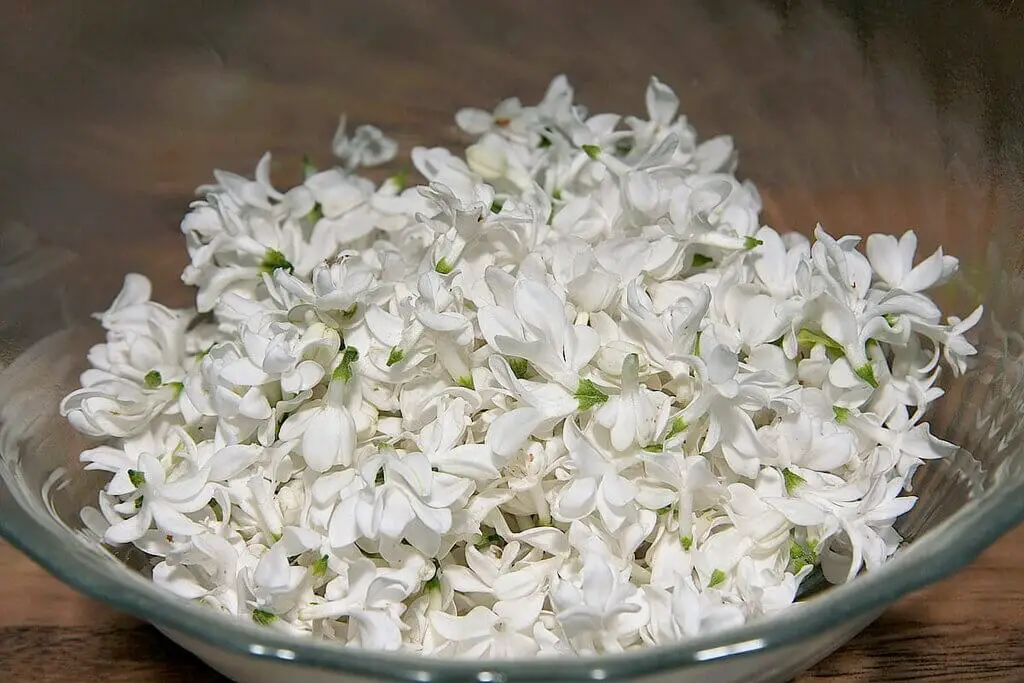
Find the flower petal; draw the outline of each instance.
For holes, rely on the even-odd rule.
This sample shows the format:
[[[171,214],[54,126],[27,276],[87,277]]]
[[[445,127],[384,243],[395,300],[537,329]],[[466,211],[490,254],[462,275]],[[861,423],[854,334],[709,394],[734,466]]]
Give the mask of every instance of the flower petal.
[[[438,634],[447,639],[457,642],[483,637],[490,633],[493,626],[499,621],[499,617],[486,607],[477,606],[464,616],[456,616],[437,610],[432,611],[430,615],[431,624]]]
[[[234,477],[261,458],[266,450],[262,446],[253,444],[248,445],[236,444],[218,450],[212,457],[209,463],[209,480],[217,482],[224,481]]]
[[[319,472],[324,472],[338,464],[347,465],[351,464],[357,441],[355,424],[350,413],[345,409],[324,408],[311,418],[302,436],[301,445],[302,455],[309,467]]]
[[[528,407],[514,409],[501,415],[488,427],[485,442],[494,454],[503,460],[510,458],[517,453],[532,433],[542,423],[543,417],[538,410]]]

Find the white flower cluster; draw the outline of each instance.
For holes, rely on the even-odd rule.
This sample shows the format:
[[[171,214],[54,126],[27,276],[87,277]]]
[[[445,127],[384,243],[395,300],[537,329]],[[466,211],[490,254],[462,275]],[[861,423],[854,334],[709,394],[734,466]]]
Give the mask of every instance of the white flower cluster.
[[[115,438],[81,454],[88,467],[114,475],[82,519],[109,544],[133,544],[154,557],[153,581],[179,595],[259,624],[368,648],[448,656],[508,658],[560,653],[605,653],[692,637],[783,609],[815,566],[836,583],[884,563],[901,542],[891,523],[915,503],[903,493],[916,467],[954,448],[932,435],[921,417],[937,397],[941,360],[959,374],[975,350],[963,337],[982,315],[945,319],[925,291],[953,275],[958,261],[938,251],[915,266],[916,236],[871,235],[862,256],[857,237],[783,235],[759,224],[760,199],[751,183],[737,181],[730,137],[698,142],[671,89],[653,78],[647,90],[647,119],[585,112],[564,77],[557,77],[536,107],[507,99],[493,112],[464,108],[456,122],[476,139],[460,158],[442,149],[415,148],[411,161],[429,184],[405,190],[400,176],[376,186],[355,171],[393,158],[397,146],[370,125],[334,137],[338,168],[306,171],[303,183],[282,193],[271,183],[269,154],[260,161],[253,180],[220,170],[181,224],[191,261],[182,278],[198,289],[196,310],[172,310],[150,300],[149,280],[134,274],[101,320],[108,339],[91,350],[82,386],[63,401],[62,412],[86,435]]]

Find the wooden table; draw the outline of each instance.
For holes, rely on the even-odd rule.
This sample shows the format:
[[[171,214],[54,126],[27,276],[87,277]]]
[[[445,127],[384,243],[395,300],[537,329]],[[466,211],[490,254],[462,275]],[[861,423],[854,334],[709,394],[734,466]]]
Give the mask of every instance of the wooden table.
[[[1024,526],[1004,537],[963,573],[901,600],[862,634],[797,680],[802,683],[813,681],[844,683],[890,681],[1024,681]],[[96,681],[107,683],[228,683],[225,679],[143,623],[79,595],[51,577],[11,547],[0,542],[0,680],[36,683],[77,683]]]
[[[641,112],[646,79],[653,73],[677,88],[685,111],[703,136],[729,132],[737,138],[743,174],[756,180],[766,200],[766,219],[777,227],[807,230],[820,218],[835,233],[923,228],[925,247],[940,242],[962,257],[977,257],[987,241],[974,237],[1020,215],[1010,200],[1019,180],[1024,64],[1020,2],[820,2],[795,0],[574,2],[322,2],[109,0],[105,2],[0,0],[0,93],[0,221],[19,221],[89,265],[63,300],[68,310],[86,312],[106,305],[126,270],[144,270],[155,279],[157,297],[176,306],[189,297],[177,283],[184,255],[176,225],[191,191],[215,166],[248,173],[263,149],[273,149],[280,176],[295,175],[303,152],[323,160],[336,115],[346,110],[355,123],[374,122],[397,137],[406,154],[411,143],[455,145],[461,141],[450,120],[459,105],[487,106],[513,93],[536,102],[550,76],[565,70],[593,110]],[[1024,680],[1024,528],[1006,536],[965,573],[899,602],[869,630],[801,679],[848,681],[917,680]],[[222,681],[144,624],[74,594],[6,545],[0,544],[0,681],[143,683]],[[35,338],[30,301],[21,321],[0,320],[0,336]]]

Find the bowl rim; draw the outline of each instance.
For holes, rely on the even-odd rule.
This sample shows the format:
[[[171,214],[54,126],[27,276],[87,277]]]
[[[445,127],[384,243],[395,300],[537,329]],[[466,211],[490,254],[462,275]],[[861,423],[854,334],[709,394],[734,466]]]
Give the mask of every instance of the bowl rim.
[[[482,683],[543,680],[598,681],[629,679],[708,664],[720,660],[776,650],[826,632],[830,627],[882,609],[906,594],[951,575],[973,561],[985,548],[1024,520],[1024,476],[1004,478],[901,550],[885,565],[774,615],[736,628],[687,640],[679,644],[653,646],[614,655],[537,658],[530,660],[449,660],[407,653],[382,653],[315,640],[230,618],[173,595],[116,561],[48,514],[33,514],[31,500],[8,467],[0,467],[0,479],[7,485],[0,490],[15,501],[6,503],[0,519],[0,535],[61,581],[85,595],[158,626],[210,644],[224,651],[383,681],[421,683],[478,680]],[[9,455],[0,453],[0,466]]]

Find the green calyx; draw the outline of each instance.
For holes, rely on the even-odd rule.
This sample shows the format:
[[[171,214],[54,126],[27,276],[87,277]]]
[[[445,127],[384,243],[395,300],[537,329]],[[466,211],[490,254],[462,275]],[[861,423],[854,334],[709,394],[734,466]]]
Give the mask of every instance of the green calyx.
[[[359,352],[355,347],[349,346],[344,349],[343,353],[342,362],[350,364],[356,362],[359,357]]]
[[[310,571],[314,577],[321,577],[327,574],[329,558],[328,555],[323,555],[311,564]]]
[[[865,363],[854,370],[855,374],[873,388],[878,388],[879,385],[874,373],[873,366],[869,363]]]
[[[389,367],[401,362],[405,357],[405,353],[400,347],[392,347],[387,358],[386,365]]]
[[[597,159],[601,152],[602,151],[600,146],[591,144],[582,144],[581,149],[592,159]]]
[[[395,175],[390,177],[389,180],[394,183],[399,191],[405,189],[408,179],[409,171],[405,168],[399,169]]]
[[[143,472],[138,470],[130,469],[128,471],[128,477],[130,482],[134,487],[138,488],[142,486],[146,483],[146,478]]]
[[[802,485],[806,483],[806,479],[787,468],[783,468],[782,473],[784,483],[787,493],[791,494]]]
[[[844,423],[848,418],[851,412],[850,409],[845,407],[836,405],[837,406],[833,406],[833,410],[835,421],[839,424]]]
[[[458,386],[471,390],[475,390],[475,384],[472,375],[467,375],[462,377],[457,378],[456,382]]]
[[[441,257],[437,262],[434,267],[435,272],[442,275],[447,275],[451,273],[453,269],[452,265],[449,263],[445,257]]]
[[[266,253],[260,265],[261,271],[270,273],[278,269],[284,269],[290,273],[294,270],[293,266],[283,253],[275,249],[267,249]]]
[[[750,236],[744,237],[744,248],[747,250],[751,250],[759,246],[763,245],[763,241],[759,239]]]
[[[674,418],[666,435],[664,440],[668,440],[688,429],[688,423],[681,417]]]
[[[262,626],[267,626],[278,620],[278,616],[268,611],[258,608],[253,610],[252,614],[252,618],[254,622]]]
[[[508,357],[507,361],[515,377],[519,379],[523,379],[526,377],[528,370],[528,362],[526,359],[518,357]]]
[[[163,383],[163,379],[161,373],[156,370],[150,370],[144,377],[144,383],[147,388],[152,389],[159,388]]]
[[[837,342],[826,334],[804,328],[798,331],[797,338],[798,344],[811,347],[818,345],[823,345],[826,349],[840,353],[844,353],[843,347]]]
[[[692,262],[691,264],[693,268],[700,268],[709,264],[713,263],[714,259],[708,256],[699,253],[695,253],[692,258]]]
[[[688,535],[681,537],[680,542],[682,546],[685,551],[690,551],[693,545],[693,539],[692,535]]]
[[[585,411],[605,402],[608,400],[609,396],[603,392],[589,379],[582,379],[579,384],[574,396],[577,400],[581,411]]]
[[[708,588],[713,588],[725,582],[727,577],[723,571],[719,569],[714,569],[707,585]]]
[[[332,378],[346,382],[352,378],[352,365],[358,360],[359,356],[358,350],[353,347],[346,347],[343,352],[341,361],[332,374]]]
[[[816,565],[818,561],[818,557],[816,551],[816,543],[813,541],[809,541],[805,544],[799,543],[795,540],[791,540],[789,551],[790,560],[789,565],[789,570],[794,573],[799,572],[803,567]]]
[[[503,540],[501,536],[495,533],[489,533],[487,534],[482,534],[477,538],[473,542],[474,547],[481,550],[495,544],[501,543]]]

